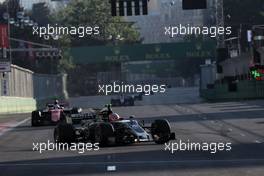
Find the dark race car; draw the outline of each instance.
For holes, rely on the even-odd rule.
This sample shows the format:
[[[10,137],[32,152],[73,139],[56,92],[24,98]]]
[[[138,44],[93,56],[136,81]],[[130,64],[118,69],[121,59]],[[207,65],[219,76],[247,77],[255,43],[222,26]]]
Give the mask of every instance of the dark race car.
[[[132,117],[126,119],[120,118],[118,114],[112,112],[112,111],[109,107],[101,110],[95,110],[97,111],[95,116],[91,116],[78,125],[74,125],[71,121],[71,117],[66,117],[66,121],[61,121],[56,127],[54,131],[54,140],[59,143],[89,142],[95,143],[99,143],[100,146],[117,145],[130,144],[134,143],[147,142],[154,142],[158,144],[162,144],[175,139],[175,133],[172,133],[169,122],[163,119],[153,121],[150,126],[145,126],[144,123],[140,123]]]
[[[61,119],[67,115],[76,115],[80,116],[82,112],[82,110],[83,109],[74,107],[74,108],[65,107],[64,108],[65,104],[47,104],[45,108],[41,110],[37,110],[32,112],[31,117],[31,125],[34,126],[52,125],[56,125]]]
[[[135,101],[142,101],[143,99],[143,97],[144,93],[142,92],[138,93],[135,93],[131,95]]]
[[[113,105],[111,106],[134,106],[134,101],[135,101],[133,96],[129,95],[122,94],[120,95],[115,95],[111,97],[111,102],[109,102]]]

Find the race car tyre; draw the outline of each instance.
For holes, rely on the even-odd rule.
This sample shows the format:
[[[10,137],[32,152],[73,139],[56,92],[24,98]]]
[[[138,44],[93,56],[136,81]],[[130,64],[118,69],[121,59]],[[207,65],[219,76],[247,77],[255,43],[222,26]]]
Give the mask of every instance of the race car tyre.
[[[167,120],[155,120],[151,125],[151,133],[155,142],[155,143],[159,144],[163,144],[169,141],[170,140],[171,130],[169,123]]]
[[[76,142],[75,130],[73,125],[71,124],[69,124],[62,122],[60,123],[59,123],[56,127],[54,131],[54,141],[57,143],[66,143],[70,144]]]
[[[93,143],[99,143],[100,146],[105,146],[109,145],[109,138],[114,136],[114,128],[112,124],[110,123],[98,123],[94,130],[95,130],[94,132]]]
[[[38,111],[33,111],[31,117],[31,123],[32,127],[39,126],[41,125],[40,112]]]

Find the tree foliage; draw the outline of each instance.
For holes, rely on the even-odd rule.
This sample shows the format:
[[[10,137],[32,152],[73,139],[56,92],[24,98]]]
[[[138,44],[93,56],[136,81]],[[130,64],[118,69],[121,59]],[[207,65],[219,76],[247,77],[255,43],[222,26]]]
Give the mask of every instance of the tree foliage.
[[[98,26],[100,29],[100,35],[93,35],[82,38],[80,38],[77,36],[70,36],[71,46],[90,45],[100,45],[108,43],[112,41],[106,40],[111,36],[115,37],[120,36],[124,39],[121,43],[131,43],[139,41],[139,33],[133,28],[131,23],[127,23],[123,21],[120,17],[112,17],[110,11],[110,2],[103,0],[76,0],[70,2],[67,6],[56,13],[52,15],[54,23],[64,26],[72,26],[76,27],[81,26],[89,26],[93,27]]]
[[[42,2],[40,3],[33,4],[31,12],[31,16],[34,20],[36,22],[41,26],[48,25],[46,24],[51,23],[50,16],[50,10],[47,5],[47,4]]]
[[[100,35],[88,35],[82,38],[77,35],[64,35],[59,41],[58,45],[62,48],[63,52],[63,58],[60,62],[59,69],[61,71],[65,71],[75,67],[72,63],[73,58],[69,55],[69,48],[77,46],[98,45],[116,44],[118,42],[118,44],[139,42],[139,33],[132,27],[133,23],[129,23],[125,22],[119,17],[112,17],[111,15],[110,2],[103,0],[75,0],[69,2],[66,7],[62,8],[55,12],[50,15],[52,21],[54,25],[69,27],[86,27],[90,26],[92,27],[99,26]],[[122,41],[112,41],[119,35],[123,40]],[[111,41],[108,37],[112,36]]]

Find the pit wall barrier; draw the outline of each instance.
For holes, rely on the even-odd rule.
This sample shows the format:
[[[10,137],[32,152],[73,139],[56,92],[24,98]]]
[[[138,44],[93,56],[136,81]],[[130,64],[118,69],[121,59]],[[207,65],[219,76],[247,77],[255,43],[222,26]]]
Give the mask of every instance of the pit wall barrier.
[[[1,114],[14,113],[28,113],[36,109],[37,103],[37,101],[33,98],[17,97],[13,97],[1,96],[0,99],[0,116],[1,118]]]
[[[65,74],[49,75],[51,74],[38,74],[31,71],[27,69],[22,68],[12,64],[11,68],[11,72],[5,73],[6,74],[0,73],[0,118],[1,114],[20,113],[28,113],[36,109],[43,108],[43,107],[47,101],[50,101],[55,98],[62,99],[67,99],[68,97],[66,85],[67,75]]]
[[[236,90],[231,90],[230,92],[230,85],[226,84],[216,84],[214,88],[210,89],[200,89],[200,96],[205,99],[209,101],[227,101],[249,99],[260,99],[264,98],[264,81],[246,80],[248,81],[241,81],[236,83]]]

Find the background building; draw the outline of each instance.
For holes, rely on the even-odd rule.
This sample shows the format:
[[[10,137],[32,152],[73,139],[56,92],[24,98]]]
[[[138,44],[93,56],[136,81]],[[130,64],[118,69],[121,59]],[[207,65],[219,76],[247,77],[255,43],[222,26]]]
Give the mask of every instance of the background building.
[[[136,26],[140,31],[141,37],[144,38],[143,43],[160,43],[175,42],[181,40],[183,40],[184,36],[178,36],[174,38],[170,38],[169,36],[164,35],[165,31],[165,26],[179,26],[180,24],[185,25],[189,24],[193,26],[212,25],[215,20],[215,9],[214,5],[216,0],[211,0],[207,2],[208,4],[208,9],[204,10],[182,10],[182,0],[150,0],[149,3],[149,15],[145,16],[136,16],[126,17],[127,20],[136,22]]]

